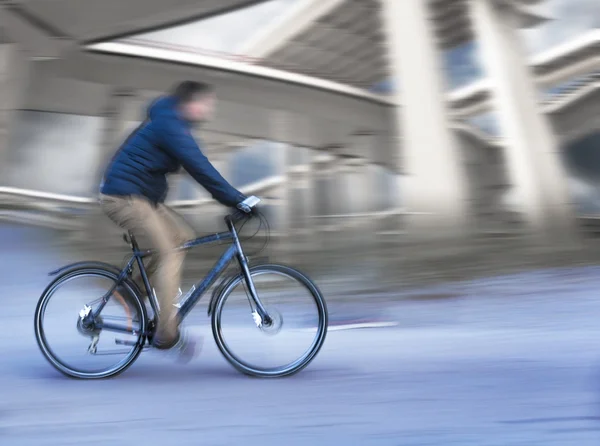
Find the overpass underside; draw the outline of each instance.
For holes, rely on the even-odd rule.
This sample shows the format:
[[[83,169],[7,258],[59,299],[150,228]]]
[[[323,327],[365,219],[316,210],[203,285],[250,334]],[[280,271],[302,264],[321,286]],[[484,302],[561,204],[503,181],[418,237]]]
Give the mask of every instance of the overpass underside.
[[[337,240],[338,245],[357,243],[377,244],[412,239],[462,239],[478,234],[528,234],[546,231],[552,221],[561,232],[572,224],[573,210],[560,153],[585,136],[597,132],[600,117],[597,80],[586,81],[545,104],[537,100],[537,87],[558,79],[574,64],[597,67],[588,61],[597,57],[595,43],[572,51],[572,58],[561,55],[540,62],[531,77],[525,60],[521,62],[519,90],[508,84],[499,60],[488,60],[488,84],[467,92],[446,92],[442,86],[437,50],[440,37],[444,46],[464,37],[446,35],[446,28],[432,27],[426,11],[390,1],[364,2],[385,39],[385,71],[411,85],[388,99],[353,88],[262,71],[260,67],[216,66],[176,52],[161,52],[129,46],[61,46],[59,57],[31,57],[31,50],[5,36],[5,43],[0,46],[0,189],[5,215],[71,227],[74,221],[98,223],[94,199],[103,169],[118,144],[144,117],[144,104],[179,80],[198,77],[216,85],[220,100],[217,118],[198,133],[211,160],[237,187],[263,195],[276,240],[288,239],[287,247],[317,249]],[[217,229],[220,209],[184,175],[173,178],[170,201],[203,230]],[[501,32],[491,32],[481,24],[507,26],[503,11],[476,9],[470,13],[471,32],[478,33],[490,48],[510,49],[517,42],[500,40]],[[501,138],[490,136],[467,122],[470,116],[492,109],[499,113],[505,133]],[[435,2],[437,23],[443,22],[442,2]],[[412,42],[396,30],[411,29]],[[89,37],[81,40],[96,40],[97,34],[72,31]],[[328,19],[320,19],[317,25],[322,28]],[[469,10],[471,2],[459,2]],[[27,210],[37,209],[33,218]],[[93,215],[91,219],[71,217]]]

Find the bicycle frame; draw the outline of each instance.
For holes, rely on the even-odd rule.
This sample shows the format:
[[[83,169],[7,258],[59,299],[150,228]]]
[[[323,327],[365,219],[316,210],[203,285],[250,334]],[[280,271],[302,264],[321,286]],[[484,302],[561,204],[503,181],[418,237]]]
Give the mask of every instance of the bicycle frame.
[[[181,304],[179,310],[180,322],[184,319],[200,300],[204,294],[224,272],[232,260],[237,257],[241,272],[255,309],[263,321],[268,324],[270,320],[268,313],[259,299],[251,277],[247,259],[243,251],[234,222],[230,216],[225,219],[228,227],[228,231],[201,237],[187,242],[175,249],[180,250],[188,250],[195,247],[225,240],[232,240],[231,244],[203,279],[195,285],[195,289]],[[135,262],[137,264],[153,310],[155,315],[159,314],[160,306],[149,280],[143,261],[146,257],[156,254],[156,250],[147,250],[141,251],[134,237],[130,237],[130,244],[134,253],[121,272],[114,287],[105,295],[100,304],[92,313],[94,319],[98,316],[110,298],[115,289],[129,276]],[[134,330],[113,324],[100,322],[94,325],[100,329],[137,334]]]

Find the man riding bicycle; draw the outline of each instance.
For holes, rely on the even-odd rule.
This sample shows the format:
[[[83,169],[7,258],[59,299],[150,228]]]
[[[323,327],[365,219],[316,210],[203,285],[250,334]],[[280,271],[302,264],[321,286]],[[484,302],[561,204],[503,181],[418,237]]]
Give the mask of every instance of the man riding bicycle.
[[[182,217],[164,204],[168,189],[167,176],[182,167],[218,201],[222,204],[249,212],[249,208],[243,201],[247,198],[223,178],[201,151],[192,134],[193,125],[211,118],[216,98],[211,87],[200,82],[186,81],[178,85],[170,95],[160,98],[150,105],[146,119],[127,139],[114,156],[104,175],[100,198],[103,211],[118,225],[134,234],[147,237],[159,254],[147,264],[148,276],[154,278],[160,309],[156,331],[152,342],[154,347],[165,350],[177,347],[189,353],[190,345],[180,333],[178,315],[173,302],[178,292],[185,252],[173,250],[184,242],[194,238],[194,232]],[[144,289],[139,277],[137,283]]]

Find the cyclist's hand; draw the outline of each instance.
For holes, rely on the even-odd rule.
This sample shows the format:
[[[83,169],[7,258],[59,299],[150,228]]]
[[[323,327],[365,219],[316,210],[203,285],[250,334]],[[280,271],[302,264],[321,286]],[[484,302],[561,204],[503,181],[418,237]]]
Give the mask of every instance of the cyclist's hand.
[[[242,212],[246,214],[248,214],[252,213],[252,208],[243,202],[242,202],[237,205],[237,209]]]
[[[248,197],[237,205],[237,209],[247,214],[251,214],[256,207],[256,206],[260,201],[261,200],[254,196],[250,196],[252,197]]]

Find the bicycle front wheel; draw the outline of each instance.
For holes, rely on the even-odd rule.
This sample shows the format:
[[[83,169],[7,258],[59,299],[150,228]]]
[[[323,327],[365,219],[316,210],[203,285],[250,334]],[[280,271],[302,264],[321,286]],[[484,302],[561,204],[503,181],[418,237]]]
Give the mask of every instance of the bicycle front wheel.
[[[303,274],[292,268],[280,265],[261,265],[250,268],[251,277],[260,300],[270,316],[269,324],[262,321],[255,310],[253,302],[246,289],[246,284],[242,275],[236,276],[223,289],[217,299],[212,316],[212,330],[218,348],[228,361],[238,370],[248,375],[260,377],[280,377],[292,375],[306,367],[315,357],[323,345],[326,336],[328,316],[326,304],[320,292],[314,283]]]

